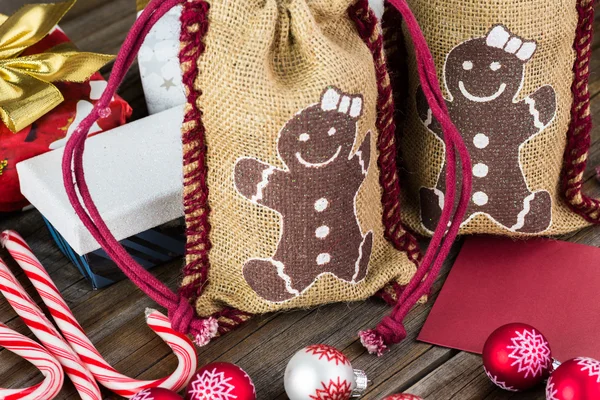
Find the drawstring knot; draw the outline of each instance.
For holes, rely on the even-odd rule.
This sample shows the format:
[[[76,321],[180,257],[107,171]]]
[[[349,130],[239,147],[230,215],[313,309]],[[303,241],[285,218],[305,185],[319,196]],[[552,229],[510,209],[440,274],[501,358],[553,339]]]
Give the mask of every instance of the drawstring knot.
[[[195,316],[194,310],[190,303],[184,297],[180,296],[178,301],[177,301],[172,308],[168,310],[168,315],[174,330],[185,335],[190,333],[190,327],[191,323]]]
[[[218,322],[215,318],[211,317],[204,319],[197,318],[193,307],[185,297],[180,296],[176,304],[168,311],[173,330],[185,335],[192,334],[194,343],[200,347],[204,346],[209,343],[211,339],[215,337],[218,333]]]
[[[190,332],[193,336],[193,341],[197,346],[202,347],[208,344],[212,338],[217,337],[219,325],[217,319],[210,317],[205,319],[194,319]]]
[[[398,343],[405,339],[407,335],[406,330],[402,322],[395,319],[391,316],[386,316],[378,325],[376,329],[367,330],[359,333],[360,340],[364,347],[368,350],[370,354],[375,354],[379,356],[383,355],[388,349],[388,344]]]
[[[386,316],[378,325],[376,329],[379,334],[384,338],[386,338],[385,342],[394,343],[398,343],[405,339],[407,335],[406,330],[401,320],[397,320],[392,316]]]
[[[368,330],[359,332],[359,336],[362,344],[368,351],[370,354],[374,354],[378,356],[382,356],[388,349],[382,337],[377,331],[372,329],[373,330]]]

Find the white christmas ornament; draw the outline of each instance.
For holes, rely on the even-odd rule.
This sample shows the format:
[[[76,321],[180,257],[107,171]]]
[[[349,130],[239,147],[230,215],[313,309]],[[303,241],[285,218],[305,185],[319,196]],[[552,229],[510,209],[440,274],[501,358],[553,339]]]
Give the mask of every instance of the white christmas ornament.
[[[367,377],[363,371],[353,369],[347,357],[334,347],[319,344],[309,346],[297,352],[290,360],[285,371],[284,382],[285,390],[290,400],[346,400],[359,395],[367,388]]]

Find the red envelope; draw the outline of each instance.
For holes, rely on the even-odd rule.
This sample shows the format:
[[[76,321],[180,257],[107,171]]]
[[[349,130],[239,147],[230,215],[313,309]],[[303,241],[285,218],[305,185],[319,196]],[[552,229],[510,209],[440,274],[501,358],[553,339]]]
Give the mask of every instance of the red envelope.
[[[600,249],[583,245],[546,239],[535,239],[523,241],[492,237],[472,237],[467,239],[427,320],[419,335],[418,340],[438,345],[481,354],[485,341],[491,332],[502,325],[513,322],[523,322],[538,328],[548,338],[555,358],[562,362],[580,355],[600,359]]]

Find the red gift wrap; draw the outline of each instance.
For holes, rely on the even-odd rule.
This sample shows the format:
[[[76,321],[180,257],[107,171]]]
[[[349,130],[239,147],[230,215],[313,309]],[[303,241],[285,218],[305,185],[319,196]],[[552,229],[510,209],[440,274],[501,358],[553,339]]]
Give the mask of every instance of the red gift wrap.
[[[59,82],[54,85],[61,91],[65,100],[50,112],[26,128],[16,133],[11,132],[4,124],[0,122],[0,212],[9,212],[19,210],[28,205],[28,201],[21,194],[16,164],[22,161],[63,146],[67,138],[92,108],[106,86],[106,82],[99,73],[94,73],[88,82],[82,83]],[[99,119],[96,126],[90,132],[91,136],[124,124],[131,115],[132,110],[128,103],[119,96],[115,96],[110,104],[111,113],[105,118]],[[26,50],[23,55],[41,53],[59,44],[70,41],[67,36],[57,28],[39,42]]]

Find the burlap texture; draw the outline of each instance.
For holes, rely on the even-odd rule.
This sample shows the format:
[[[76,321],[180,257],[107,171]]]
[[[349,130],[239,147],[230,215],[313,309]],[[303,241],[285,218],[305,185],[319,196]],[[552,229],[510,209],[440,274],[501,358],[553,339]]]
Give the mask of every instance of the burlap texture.
[[[571,211],[563,200],[559,184],[567,133],[569,125],[572,100],[573,65],[575,60],[573,46],[578,18],[575,0],[534,0],[528,1],[502,0],[407,0],[421,26],[435,60],[440,81],[445,90],[443,70],[446,57],[453,48],[469,39],[485,36],[493,25],[502,24],[519,37],[537,41],[538,46],[535,55],[526,65],[524,84],[516,100],[522,100],[544,85],[551,85],[556,92],[557,112],[553,122],[536,136],[522,146],[519,155],[526,181],[530,191],[545,190],[550,193],[552,201],[552,223],[549,229],[540,233],[544,235],[557,235],[577,230],[588,225],[583,219]],[[404,201],[403,216],[407,225],[416,231],[425,235],[430,233],[422,226],[419,202],[419,187],[435,187],[444,159],[443,146],[424,125],[417,113],[415,96],[419,82],[412,49],[409,43],[409,96],[406,122],[404,126],[401,153],[406,171],[403,182]],[[518,237],[528,235],[507,229],[484,215],[479,215],[462,226],[460,234],[486,233]]]
[[[210,25],[205,40],[207,48],[199,60],[199,75],[196,81],[196,90],[201,91],[198,105],[202,111],[206,134],[211,234],[210,268],[206,285],[196,304],[198,315],[206,316],[230,306],[253,314],[344,301],[353,301],[370,297],[392,279],[407,285],[416,268],[405,254],[394,249],[383,236],[381,193],[379,181],[376,117],[377,86],[372,55],[357,33],[353,23],[348,17],[347,9],[353,0],[264,0],[232,1],[210,0]],[[346,283],[330,275],[321,276],[306,292],[291,300],[281,303],[268,302],[256,294],[245,280],[242,271],[244,263],[253,258],[269,258],[276,252],[281,235],[281,218],[276,212],[251,202],[236,192],[233,173],[236,160],[247,156],[279,168],[285,167],[278,155],[277,140],[280,130],[296,113],[318,103],[323,90],[329,86],[335,86],[344,92],[363,95],[364,110],[359,122],[358,135],[354,151],[371,130],[370,170],[357,195],[356,210],[362,232],[373,231],[374,241],[368,276],[358,284]],[[188,275],[183,284],[197,277]],[[195,188],[185,187],[186,194]],[[292,203],[298,199],[285,199]]]

